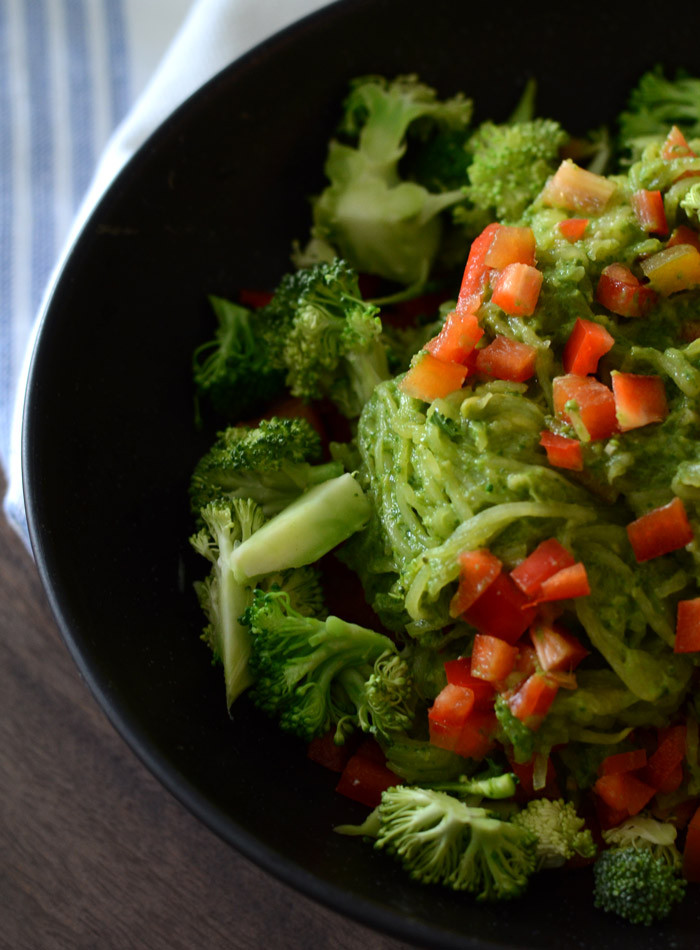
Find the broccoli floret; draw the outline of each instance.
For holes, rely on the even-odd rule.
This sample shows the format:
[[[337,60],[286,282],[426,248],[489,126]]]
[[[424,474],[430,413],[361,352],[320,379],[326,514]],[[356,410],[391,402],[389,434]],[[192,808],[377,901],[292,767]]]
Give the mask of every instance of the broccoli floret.
[[[468,170],[470,183],[467,196],[478,209],[490,209],[499,220],[514,222],[520,218],[528,205],[535,199],[557,166],[561,147],[568,140],[568,135],[556,121],[547,119],[534,119],[530,121],[498,125],[491,122],[482,123],[469,143],[474,156]]]
[[[700,79],[691,77],[679,70],[674,79],[667,78],[661,68],[657,67],[643,75],[629,97],[627,108],[619,117],[620,144],[624,148],[639,149],[652,138],[666,137],[672,125],[678,126],[687,138],[700,136]]]
[[[230,419],[240,420],[267,405],[282,392],[284,385],[284,372],[271,364],[269,345],[259,330],[260,315],[244,307],[217,296],[209,296],[210,301],[218,322],[215,338],[197,347],[193,356],[193,378],[199,394],[208,399],[216,410]]]
[[[393,80],[373,76],[355,80],[344,105],[344,116],[338,133],[345,141],[334,140],[330,143],[325,169],[330,184],[313,202],[313,238],[330,244],[359,271],[378,275],[401,284],[420,286],[425,282],[439,247],[441,235],[440,212],[465,198],[462,189],[433,193],[417,182],[402,179],[399,164],[406,150],[409,130],[412,140],[426,147],[434,133],[446,130],[463,131],[471,119],[471,103],[460,95],[444,101],[438,100],[436,92],[413,76],[401,76]]]
[[[597,849],[590,830],[586,828],[584,820],[578,815],[572,801],[541,799],[532,799],[526,807],[513,817],[513,822],[534,834],[537,840],[536,852],[539,869],[559,867],[576,855],[586,858],[594,858]]]
[[[650,925],[656,920],[661,920],[668,916],[674,905],[683,899],[687,882],[680,876],[678,868],[667,862],[664,857],[657,857],[649,848],[623,847],[604,851],[594,865],[594,898],[595,906],[609,912],[615,913],[634,924]]]
[[[386,850],[400,860],[412,878],[426,884],[441,883],[455,890],[471,892],[478,900],[508,899],[521,895],[535,867],[535,838],[527,831],[513,824],[491,817],[486,809],[469,806],[444,792],[408,786],[398,786],[383,792],[379,810],[379,824],[375,847]]]
[[[195,590],[201,607],[209,622],[201,637],[211,649],[215,660],[223,665],[228,707],[252,682],[253,678],[248,663],[250,655],[250,633],[240,621],[241,616],[252,601],[253,587],[235,579],[230,562],[231,555],[236,546],[248,539],[264,525],[265,517],[260,507],[250,499],[236,499],[230,502],[215,500],[201,510],[202,529],[189,539],[194,549],[213,564],[210,573],[204,580],[195,582]],[[314,567],[284,570],[259,580],[258,584],[284,591],[296,611],[305,616],[321,614],[324,608],[320,574]]]
[[[681,855],[675,844],[677,829],[668,822],[663,822],[646,815],[635,815],[614,828],[604,830],[601,835],[608,846],[616,848],[633,848],[650,850],[655,857],[661,858],[669,864],[675,867],[680,867],[682,860]]]
[[[347,733],[357,726],[364,731],[383,734],[410,724],[411,683],[401,662],[391,664],[397,649],[388,637],[333,616],[322,620],[302,616],[292,608],[289,596],[281,591],[256,591],[241,620],[250,632],[252,643],[250,666],[256,682],[251,696],[257,706],[278,719],[282,728],[308,740],[336,728],[336,742],[342,743]]]
[[[356,272],[344,260],[336,259],[330,263],[320,263],[283,278],[271,304],[281,316],[281,324],[285,329],[280,345],[279,355],[286,372],[286,383],[293,395],[309,400],[318,400],[329,397],[345,415],[351,418],[358,415],[377,384],[389,376],[386,351],[381,338],[382,326],[378,308],[362,299]]]
[[[263,421],[256,427],[236,426],[219,433],[216,442],[197,464],[190,483],[190,498],[192,510],[195,514],[213,499],[251,498],[259,504],[267,517],[274,514],[285,507],[305,490],[328,479],[342,474],[342,465],[337,462],[313,464],[321,455],[320,438],[309,422],[301,418],[273,418]]]
[[[230,503],[215,500],[200,511],[204,527],[190,539],[193,548],[212,563],[212,570],[205,580],[194,585],[201,606],[209,622],[202,636],[212,650],[215,658],[223,664],[228,707],[251,684],[252,678],[248,666],[250,651],[250,635],[239,619],[250,602],[252,594],[251,588],[236,581],[230,567],[230,556],[236,544],[247,539],[264,524],[264,515],[257,505],[249,500],[237,499]]]

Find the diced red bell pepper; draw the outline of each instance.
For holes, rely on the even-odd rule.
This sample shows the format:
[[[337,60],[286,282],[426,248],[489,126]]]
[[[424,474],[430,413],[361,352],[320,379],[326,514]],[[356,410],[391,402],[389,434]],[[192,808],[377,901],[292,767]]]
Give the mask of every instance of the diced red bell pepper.
[[[582,377],[571,374],[563,376],[555,377],[553,381],[553,399],[555,412],[564,420],[571,423],[572,419],[571,411],[575,411],[591,440],[607,439],[618,430],[613,393],[610,389],[593,377]],[[568,409],[567,404],[574,404]]]
[[[580,440],[563,436],[547,431],[542,431],[540,438],[540,445],[545,449],[548,461],[550,465],[572,471],[582,471],[584,467]]]
[[[523,263],[512,263],[505,267],[498,276],[491,297],[492,303],[501,308],[505,313],[515,316],[529,316],[534,313],[543,281],[543,273],[533,266]]]
[[[640,265],[652,288],[663,296],[668,296],[676,292],[700,286],[700,252],[695,246],[688,244],[677,244],[669,246],[641,261]]]
[[[647,753],[645,749],[636,749],[607,756],[601,763],[598,770],[600,776],[617,774],[628,772],[633,772],[645,766],[647,762]]]
[[[547,204],[568,210],[586,213],[600,213],[607,204],[616,188],[615,184],[608,179],[577,166],[569,159],[565,159],[543,189],[542,198]]]
[[[536,608],[527,607],[527,599],[511,579],[508,574],[501,572],[484,592],[464,614],[464,618],[480,632],[499,638],[513,645],[530,625],[536,614]]]
[[[627,525],[627,533],[636,558],[640,563],[684,547],[693,540],[693,531],[688,520],[684,505],[680,498],[676,497],[665,506],[654,509]]]
[[[498,683],[504,680],[510,674],[514,667],[518,656],[518,647],[510,645],[500,638],[484,634],[477,634],[474,639],[471,657],[471,670],[474,677],[493,683]]]
[[[594,805],[597,822],[601,830],[607,830],[618,826],[630,817],[626,809],[616,809],[609,805],[600,797],[594,795]]]
[[[693,246],[700,252],[700,234],[696,231],[686,225],[680,225],[674,229],[669,239],[666,243],[666,247],[670,247],[682,244]]]
[[[583,237],[588,224],[589,219],[586,218],[572,217],[559,222],[558,227],[563,237],[573,244],[578,241]]]
[[[467,758],[471,758],[478,761],[484,758],[495,746],[495,736],[498,730],[498,724],[494,711],[485,709],[474,709],[464,725],[454,750],[456,754]]]
[[[355,753],[348,761],[340,777],[336,790],[339,794],[365,805],[370,808],[375,808],[380,804],[382,792],[389,788],[402,784],[402,779],[384,765],[360,753]]]
[[[532,605],[586,596],[590,595],[590,588],[585,567],[580,561],[575,564],[562,569],[552,576],[543,581],[535,597],[530,603]]]
[[[695,153],[690,147],[682,131],[675,125],[673,125],[666,139],[662,148],[661,155],[664,160],[671,160],[677,158],[696,157]]]
[[[497,232],[502,226],[496,222],[488,225],[480,235],[472,242],[464,271],[456,308],[458,312],[466,312],[475,313],[483,301],[485,289],[488,283],[490,269],[485,262],[486,256]]]
[[[401,390],[410,396],[428,402],[444,397],[461,388],[468,374],[468,369],[459,363],[443,361],[424,350],[414,358],[411,366],[399,383]]]
[[[461,657],[454,660],[446,661],[444,665],[448,684],[465,687],[471,690],[474,695],[474,709],[492,709],[495,691],[492,685],[485,680],[472,675],[471,670],[471,657]]]
[[[612,389],[615,401],[616,417],[621,431],[627,431],[653,423],[661,422],[667,417],[669,412],[664,383],[660,376],[652,375],[643,375],[613,371],[611,375],[612,379]]]
[[[656,789],[642,781],[630,772],[618,772],[599,777],[593,787],[593,791],[610,807],[618,811],[625,811],[628,816],[636,815],[649,803],[656,793]]]
[[[538,729],[552,704],[559,689],[559,684],[547,673],[534,672],[507,700],[511,713],[533,731]]]
[[[698,808],[688,824],[683,855],[682,871],[684,876],[688,881],[696,883],[700,882],[700,808]]]
[[[658,747],[649,758],[641,776],[645,782],[661,792],[666,784],[667,787],[670,778],[676,778],[673,774],[684,761],[686,753],[686,744],[687,730],[685,724],[679,724],[660,730]]]
[[[492,342],[482,349],[477,351],[476,360],[476,368],[478,372],[493,378],[519,382],[524,382],[530,379],[535,373],[536,368],[537,348],[514,340],[499,334]]]
[[[682,783],[685,777],[683,766],[681,763],[668,773],[664,779],[659,784],[657,791],[661,794],[668,795],[678,790]]]
[[[487,549],[479,549],[462,552],[459,557],[460,569],[460,577],[457,591],[450,604],[450,614],[454,617],[459,616],[473,604],[500,573],[502,568],[502,562]]]
[[[562,569],[575,564],[575,557],[555,538],[551,538],[542,542],[522,561],[510,572],[510,576],[523,593],[529,597],[537,593],[543,581],[557,573]]]
[[[500,271],[512,263],[520,263],[534,266],[536,245],[534,233],[530,227],[522,227],[502,225],[494,234],[491,243],[485,256],[484,263],[489,267]]]
[[[476,344],[484,334],[475,315],[471,313],[461,313],[453,310],[447,317],[443,326],[439,333],[425,345],[425,349],[436,358],[444,361],[464,364],[473,351]]]
[[[471,713],[474,706],[475,699],[474,692],[469,688],[448,683],[441,691],[435,699],[428,713],[431,742],[444,748],[454,748],[462,727]]]
[[[566,373],[585,376],[597,373],[599,359],[612,349],[615,341],[611,334],[600,324],[584,319],[578,318],[563,350],[563,366]]]
[[[674,653],[688,653],[700,651],[700,598],[679,601],[677,608],[677,616],[674,649]]]
[[[641,229],[647,233],[662,236],[668,234],[668,227],[662,195],[659,190],[650,190],[642,189],[631,195],[630,201]]]
[[[645,315],[656,300],[656,294],[652,288],[642,283],[625,265],[615,263],[605,267],[600,276],[596,290],[596,300],[607,309],[616,314],[627,317],[641,317]]]
[[[557,623],[536,622],[530,627],[530,637],[534,647],[540,667],[547,672],[572,672],[589,653],[576,636]]]
[[[270,303],[274,296],[273,292],[261,290],[249,289],[242,289],[239,293],[239,301],[241,305],[253,309],[258,309]]]
[[[310,741],[307,750],[307,757],[312,761],[334,772],[341,773],[354,751],[353,746],[346,741],[342,746],[334,742],[335,730],[331,731]]]

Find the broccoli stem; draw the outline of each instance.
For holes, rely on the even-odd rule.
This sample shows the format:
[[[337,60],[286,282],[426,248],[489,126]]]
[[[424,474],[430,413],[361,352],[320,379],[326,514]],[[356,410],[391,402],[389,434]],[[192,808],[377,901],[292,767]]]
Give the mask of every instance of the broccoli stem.
[[[230,565],[238,583],[245,583],[256,577],[292,567],[300,567],[316,561],[365,525],[370,515],[370,503],[352,474],[347,473],[312,487],[266,523],[263,527],[233,551],[230,558]]]

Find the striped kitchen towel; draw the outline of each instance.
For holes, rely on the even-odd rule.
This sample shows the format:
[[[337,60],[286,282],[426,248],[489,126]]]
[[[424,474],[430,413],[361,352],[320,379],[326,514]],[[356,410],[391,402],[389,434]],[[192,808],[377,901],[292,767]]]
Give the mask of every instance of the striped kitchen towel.
[[[178,104],[221,68],[270,35],[325,4],[322,0],[0,0],[0,459],[8,479],[4,508],[9,521],[28,543],[22,495],[20,448],[22,406],[33,333],[46,295],[66,253],[97,200],[129,157]]]

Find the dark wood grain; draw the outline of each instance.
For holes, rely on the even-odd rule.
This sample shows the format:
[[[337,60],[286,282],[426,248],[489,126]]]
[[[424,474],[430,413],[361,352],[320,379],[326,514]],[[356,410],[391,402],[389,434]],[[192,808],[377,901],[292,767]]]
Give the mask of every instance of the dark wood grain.
[[[78,674],[56,628],[31,558],[6,522],[0,517],[0,886],[0,947],[15,950],[162,948],[169,950],[266,948],[270,950],[316,947],[334,950],[400,950],[404,945],[369,931],[308,900],[254,866],[201,825],[150,775],[111,727]]]

